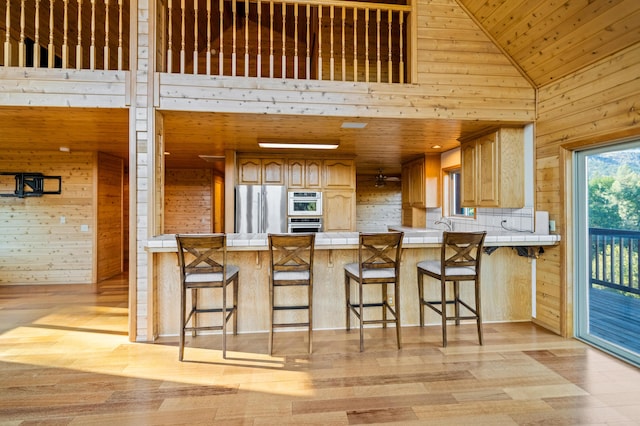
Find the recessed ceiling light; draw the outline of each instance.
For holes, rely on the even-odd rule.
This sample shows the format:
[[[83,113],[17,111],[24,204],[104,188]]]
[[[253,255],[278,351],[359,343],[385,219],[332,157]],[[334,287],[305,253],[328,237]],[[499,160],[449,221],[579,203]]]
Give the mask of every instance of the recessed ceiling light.
[[[164,153],[165,156],[172,154],[170,152],[166,151]]]
[[[60,146],[59,149],[62,152],[70,152],[70,148],[65,146]]]
[[[435,149],[440,149],[441,147],[441,145],[434,145],[430,148]]]
[[[268,142],[258,142],[259,147],[263,148],[290,149],[336,149],[340,146],[338,142],[322,142],[314,143],[292,142]]]
[[[362,129],[366,127],[367,125],[367,123],[357,122],[343,122],[341,126],[341,128],[348,129]]]

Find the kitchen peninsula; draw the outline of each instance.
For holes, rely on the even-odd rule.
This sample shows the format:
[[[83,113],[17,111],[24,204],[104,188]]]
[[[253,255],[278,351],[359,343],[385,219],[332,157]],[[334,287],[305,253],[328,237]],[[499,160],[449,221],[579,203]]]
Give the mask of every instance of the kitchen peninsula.
[[[556,245],[559,241],[559,236],[516,233],[488,233],[485,242],[486,247],[498,248],[483,256],[482,273],[483,321],[488,322],[519,321],[530,321],[532,316],[532,259],[520,256],[512,247],[525,246],[534,247]],[[328,232],[317,234],[314,267],[314,329],[343,329],[345,325],[344,290],[344,264],[357,261],[358,232]],[[268,331],[268,284],[269,256],[266,233],[255,234],[227,234],[228,262],[240,266],[238,327],[240,333]],[[179,276],[177,263],[175,235],[168,234],[154,237],[148,241],[146,248],[155,258],[155,288],[150,288],[149,318],[153,336],[178,335],[179,301]],[[405,232],[401,268],[401,321],[403,326],[414,326],[419,324],[415,265],[421,260],[440,258],[441,231],[426,230],[419,232]],[[430,311],[426,317],[427,324],[439,324],[440,318]],[[437,284],[433,282],[428,285],[428,294],[437,295]]]

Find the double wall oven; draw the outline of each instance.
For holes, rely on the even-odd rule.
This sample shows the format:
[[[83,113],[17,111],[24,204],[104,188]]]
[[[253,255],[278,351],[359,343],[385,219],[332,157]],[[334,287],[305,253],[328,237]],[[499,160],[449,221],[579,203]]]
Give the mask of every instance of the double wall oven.
[[[318,191],[288,191],[288,233],[297,233],[320,232],[323,230],[322,217],[322,193]]]

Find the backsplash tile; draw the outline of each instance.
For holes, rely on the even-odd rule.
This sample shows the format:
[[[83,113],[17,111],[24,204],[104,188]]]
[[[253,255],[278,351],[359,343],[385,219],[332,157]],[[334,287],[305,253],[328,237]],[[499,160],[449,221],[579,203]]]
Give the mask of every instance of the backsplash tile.
[[[453,225],[454,231],[463,231],[468,232],[485,230],[489,232],[497,232],[506,231],[532,233],[534,232],[534,207],[526,207],[518,209],[488,208],[476,208],[476,219],[462,217],[450,216]],[[443,225],[434,223],[442,216],[440,207],[432,209],[427,209],[427,228],[434,229],[444,229]],[[507,221],[504,228],[502,224],[503,219]]]

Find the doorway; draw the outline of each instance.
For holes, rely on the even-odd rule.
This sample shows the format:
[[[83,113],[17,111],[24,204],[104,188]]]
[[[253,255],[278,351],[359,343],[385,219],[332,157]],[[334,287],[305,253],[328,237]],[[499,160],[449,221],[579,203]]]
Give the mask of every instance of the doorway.
[[[640,259],[640,141],[636,141],[575,152],[574,199],[575,271],[576,306],[575,327],[576,337],[636,365],[640,365],[640,286],[639,281]]]

